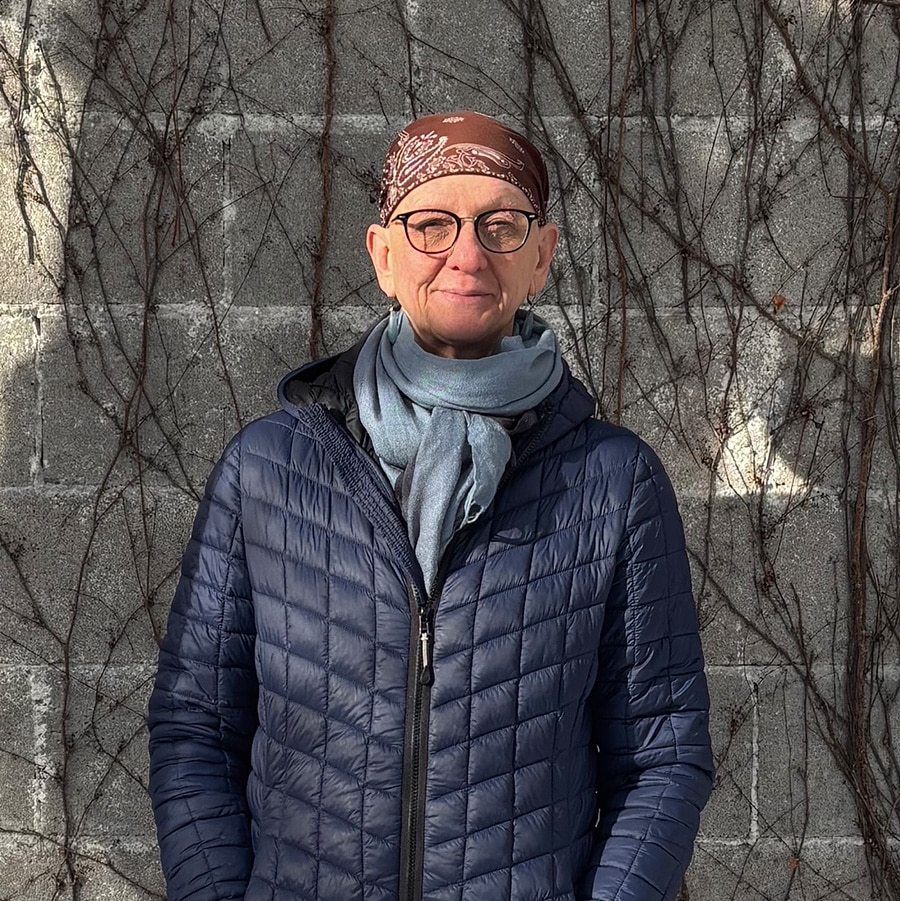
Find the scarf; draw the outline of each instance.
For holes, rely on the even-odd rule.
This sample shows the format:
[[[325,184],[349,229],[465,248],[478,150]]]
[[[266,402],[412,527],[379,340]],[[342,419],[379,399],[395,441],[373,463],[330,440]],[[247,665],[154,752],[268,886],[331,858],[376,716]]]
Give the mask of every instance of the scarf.
[[[458,527],[474,522],[491,504],[511,454],[510,434],[497,417],[515,417],[539,405],[561,381],[563,366],[555,335],[544,321],[520,310],[516,318],[516,335],[501,339],[498,353],[481,359],[459,360],[432,355],[416,344],[413,329],[403,313],[395,312],[373,329],[362,348],[354,368],[354,387],[362,424],[371,438],[376,455],[397,496],[427,588],[431,591],[441,556]]]

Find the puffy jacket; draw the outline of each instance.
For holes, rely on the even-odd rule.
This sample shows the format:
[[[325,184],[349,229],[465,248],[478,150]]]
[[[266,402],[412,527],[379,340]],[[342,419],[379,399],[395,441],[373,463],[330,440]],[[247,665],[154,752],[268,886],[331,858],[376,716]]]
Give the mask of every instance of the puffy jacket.
[[[150,705],[151,792],[170,901],[572,901],[578,899],[657,901],[675,897],[711,785],[708,701],[680,519],[668,479],[653,452],[629,431],[592,419],[593,402],[569,373],[547,401],[513,428],[513,459],[489,511],[454,537],[430,592],[424,584],[398,506],[357,420],[350,381],[356,350],[289,374],[280,387],[283,410],[249,425],[232,442],[210,477],[184,560]]]

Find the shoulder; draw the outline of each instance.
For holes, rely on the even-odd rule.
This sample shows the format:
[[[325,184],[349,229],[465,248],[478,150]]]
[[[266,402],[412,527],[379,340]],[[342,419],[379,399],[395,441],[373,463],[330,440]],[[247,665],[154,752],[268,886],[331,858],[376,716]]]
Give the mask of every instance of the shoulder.
[[[546,437],[549,453],[558,453],[561,449],[583,453],[586,473],[601,468],[609,473],[618,469],[633,470],[638,467],[659,472],[664,469],[653,449],[630,429],[595,417],[596,401],[583,384],[566,366],[561,382],[548,399],[548,407],[552,411],[551,422]]]
[[[639,483],[645,479],[657,475],[665,476],[665,469],[657,454],[649,444],[628,428],[605,421],[591,418],[583,421],[546,449],[550,457],[560,455],[570,461],[576,461],[583,482],[600,480],[606,483],[624,483],[626,487]]]
[[[644,440],[628,428],[601,420],[591,419],[584,424],[586,453],[586,462],[593,467],[620,467],[633,471],[640,477],[657,473],[665,473],[665,468],[653,448]]]
[[[316,446],[317,430],[323,428],[320,420],[328,414],[318,408],[305,408],[294,413],[277,411],[248,423],[229,442],[212,473],[211,480],[232,477],[244,482],[248,476],[270,473],[283,468],[292,468]]]
[[[256,419],[246,425],[235,437],[234,441],[239,443],[243,460],[254,457],[270,457],[274,455],[280,456],[288,451],[297,437],[312,437],[312,431],[303,410],[292,413],[281,410]]]
[[[586,456],[586,470],[596,478],[613,485],[617,494],[628,504],[630,522],[642,521],[677,512],[677,502],[671,481],[662,462],[652,447],[629,429],[607,423],[595,421],[591,425],[593,453]]]
[[[579,490],[585,502],[605,506],[611,502],[628,507],[633,495],[641,492],[648,483],[658,482],[657,489],[667,493],[670,488],[663,464],[649,444],[628,428],[595,417],[595,401],[581,382],[566,370],[560,386],[548,400],[552,415],[539,450],[531,460],[532,465],[525,468],[526,480],[537,478],[545,488],[548,480],[553,483],[552,491],[557,485]]]

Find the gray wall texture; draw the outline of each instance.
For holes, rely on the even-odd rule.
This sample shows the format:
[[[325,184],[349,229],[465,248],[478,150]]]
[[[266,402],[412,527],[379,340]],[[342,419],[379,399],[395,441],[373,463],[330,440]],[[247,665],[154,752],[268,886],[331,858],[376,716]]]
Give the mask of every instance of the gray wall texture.
[[[362,246],[387,141],[410,116],[469,106],[522,124],[549,156],[562,241],[551,284],[536,305],[557,327],[569,359],[596,395],[601,415],[633,427],[656,447],[672,473],[685,517],[713,698],[717,783],[683,892],[683,899],[900,899],[900,708],[898,340],[898,228],[900,10],[893,0],[279,0],[1,0],[0,5],[0,521],[0,899],[104,901],[163,897],[146,789],[145,702],[180,556],[204,479],[224,444],[242,423],[273,408],[275,382],[286,369],[347,344],[384,307]]]

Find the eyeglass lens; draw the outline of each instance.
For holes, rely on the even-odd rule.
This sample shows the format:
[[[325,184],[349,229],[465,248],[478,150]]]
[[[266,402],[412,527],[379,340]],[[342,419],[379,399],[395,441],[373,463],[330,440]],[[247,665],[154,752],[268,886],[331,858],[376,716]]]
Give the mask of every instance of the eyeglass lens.
[[[527,238],[530,228],[529,217],[522,212],[515,210],[495,210],[480,214],[474,221],[476,234],[481,244],[489,251],[500,253],[512,252],[520,248]],[[449,249],[455,243],[460,225],[459,220],[444,211],[425,210],[414,212],[406,217],[405,225],[408,238],[414,248],[424,253],[438,253]]]

